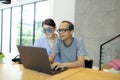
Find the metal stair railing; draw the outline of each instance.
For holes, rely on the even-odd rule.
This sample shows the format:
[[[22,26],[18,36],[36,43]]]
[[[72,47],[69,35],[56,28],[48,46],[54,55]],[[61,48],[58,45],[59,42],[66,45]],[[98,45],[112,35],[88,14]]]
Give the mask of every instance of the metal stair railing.
[[[119,36],[120,38],[120,34],[116,36],[105,42],[100,45],[100,55],[99,66],[99,70],[101,70],[102,58],[102,54],[103,54],[102,50],[104,45],[105,45],[118,38]]]

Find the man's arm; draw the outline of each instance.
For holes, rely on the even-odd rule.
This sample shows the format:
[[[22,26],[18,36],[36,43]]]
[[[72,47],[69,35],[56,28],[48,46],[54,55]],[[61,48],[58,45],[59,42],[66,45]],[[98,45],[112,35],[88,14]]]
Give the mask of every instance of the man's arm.
[[[63,67],[66,67],[67,68],[83,67],[84,66],[84,60],[85,60],[84,56],[80,56],[78,58],[77,61],[74,61],[74,62],[60,63],[60,62],[55,62],[52,64],[52,68],[56,67],[56,71],[58,68],[63,68]],[[57,66],[57,67],[56,66]]]
[[[69,68],[79,67],[83,67],[84,65],[84,60],[85,60],[84,56],[79,56],[77,60],[77,61],[65,63],[62,63],[63,66]]]

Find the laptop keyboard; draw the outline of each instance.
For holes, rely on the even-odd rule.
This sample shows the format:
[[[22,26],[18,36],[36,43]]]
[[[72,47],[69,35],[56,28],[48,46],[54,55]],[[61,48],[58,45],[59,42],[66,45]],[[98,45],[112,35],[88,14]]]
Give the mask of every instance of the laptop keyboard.
[[[53,69],[51,69],[52,73],[53,74],[54,74],[67,70],[67,68],[58,68],[57,70]]]

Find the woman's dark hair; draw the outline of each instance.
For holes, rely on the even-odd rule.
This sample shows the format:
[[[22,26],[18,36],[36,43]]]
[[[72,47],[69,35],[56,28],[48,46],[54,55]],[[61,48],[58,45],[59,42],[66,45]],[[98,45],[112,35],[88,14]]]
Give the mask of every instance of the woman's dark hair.
[[[45,25],[48,25],[55,28],[56,26],[55,21],[53,19],[49,18],[47,19],[42,22],[42,27],[45,23]]]
[[[63,21],[60,23],[68,23],[69,24],[69,28],[70,30],[74,30],[74,25],[69,21]]]

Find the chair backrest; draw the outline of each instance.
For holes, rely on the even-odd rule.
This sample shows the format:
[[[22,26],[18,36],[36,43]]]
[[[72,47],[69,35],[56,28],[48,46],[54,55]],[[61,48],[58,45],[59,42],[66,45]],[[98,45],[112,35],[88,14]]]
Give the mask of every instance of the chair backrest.
[[[92,68],[93,64],[93,60],[91,59],[89,60],[85,60],[85,68]]]

